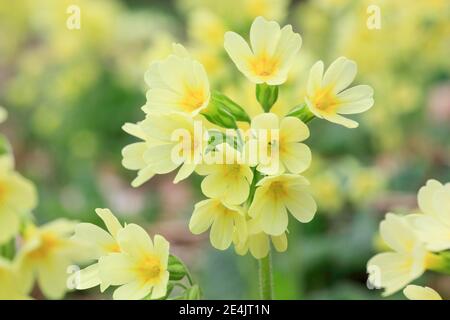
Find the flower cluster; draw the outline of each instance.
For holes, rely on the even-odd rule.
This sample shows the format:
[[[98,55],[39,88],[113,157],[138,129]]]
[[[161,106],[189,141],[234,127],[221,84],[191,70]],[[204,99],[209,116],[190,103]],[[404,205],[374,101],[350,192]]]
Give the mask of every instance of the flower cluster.
[[[448,253],[450,246],[450,182],[444,185],[435,180],[430,180],[418,191],[418,203],[421,212],[404,216],[388,213],[385,219],[380,224],[380,235],[391,251],[377,254],[368,262],[369,281],[375,286],[384,289],[384,295],[393,294],[421,276],[428,270],[444,273],[448,273],[450,269],[450,257]],[[429,288],[419,288],[415,286],[407,286],[403,293],[410,299],[421,299],[436,298],[440,296]]]
[[[263,258],[269,253],[271,241],[278,251],[286,251],[289,214],[302,223],[307,223],[313,219],[317,206],[310,194],[308,180],[301,175],[311,164],[311,151],[304,142],[310,135],[307,123],[315,117],[325,119],[354,129],[358,123],[338,115],[364,112],[373,105],[372,89],[365,85],[347,88],[356,76],[356,63],[343,57],[337,59],[323,75],[323,62],[316,63],[311,69],[307,93],[303,101],[294,102],[289,112],[281,116],[270,111],[278,99],[280,86],[285,82],[302,45],[302,37],[288,25],[281,28],[278,23],[258,16],[250,27],[250,44],[236,32],[226,32],[224,38],[224,48],[239,71],[256,87],[255,97],[261,111],[250,117],[247,109],[220,91],[211,90],[205,68],[179,44],[173,45],[173,53],[165,59],[154,62],[145,75],[145,81],[149,88],[147,92],[147,102],[142,108],[146,118],[136,124],[126,123],[122,129],[142,141],[127,146],[122,150],[124,168],[139,171],[132,185],[137,187],[157,174],[165,174],[178,169],[174,184],[188,177],[194,172],[204,177],[201,186],[203,194],[209,198],[196,204],[189,225],[191,232],[200,234],[210,229],[211,245],[220,250],[225,250],[233,244],[238,255],[249,252],[256,258]]]

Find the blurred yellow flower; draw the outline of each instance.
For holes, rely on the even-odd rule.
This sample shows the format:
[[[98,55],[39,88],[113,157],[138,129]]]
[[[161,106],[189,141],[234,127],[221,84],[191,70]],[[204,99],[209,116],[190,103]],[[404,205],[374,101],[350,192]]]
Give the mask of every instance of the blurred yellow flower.
[[[374,102],[373,97],[373,90],[370,86],[364,85],[360,85],[346,89],[353,81],[357,72],[357,66],[355,62],[344,57],[340,57],[333,62],[324,74],[324,65],[322,61],[319,61],[313,65],[310,71],[307,87],[307,95],[305,98],[306,103],[311,112],[319,118],[323,118],[331,122],[337,123],[349,128],[356,128],[358,123],[342,116],[339,114],[352,114],[361,113],[371,108]]]
[[[0,123],[4,122],[7,119],[8,115],[7,110],[0,106]]]
[[[202,191],[207,197],[220,199],[225,203],[232,205],[238,205],[246,201],[249,195],[250,188],[250,184],[253,178],[253,173],[249,166],[245,162],[240,152],[232,147],[227,143],[223,143],[215,147],[216,151],[212,152],[211,160],[215,163],[198,165],[196,172],[202,175],[206,175],[202,182],[201,187]]]
[[[29,299],[24,291],[22,291],[22,287],[20,284],[21,278],[15,269],[12,263],[4,258],[0,257],[0,300],[20,300]]]
[[[386,252],[378,254],[368,261],[367,268],[370,275],[369,279],[374,285],[385,289],[383,295],[387,296],[396,292],[406,286],[407,284],[421,276],[427,268],[431,267],[436,261],[436,256],[426,250],[425,246],[422,243],[406,218],[388,212],[385,218],[380,224],[380,234],[383,240],[392,250],[391,252]]]
[[[174,45],[174,53],[164,60],[155,62],[151,65],[149,70],[145,74],[145,80],[150,89],[147,92],[147,102],[143,109],[145,113],[158,112],[167,112],[174,111],[183,112],[196,115],[208,105],[210,97],[210,90],[209,83],[205,69],[198,61],[192,59],[181,45]]]
[[[434,290],[428,287],[424,287],[415,285],[408,285],[403,291],[404,295],[410,300],[443,300],[439,294]]]
[[[450,182],[443,185],[438,181],[432,179],[427,181],[426,185],[421,188],[418,193],[418,203],[421,210],[422,214],[415,214],[410,216],[413,226],[418,233],[420,237],[425,243],[428,249],[432,251],[441,251],[450,249]]]
[[[303,177],[298,175],[288,174],[281,174],[283,175],[265,177],[257,183],[257,187],[253,201],[248,212],[249,216],[255,219],[261,226],[262,231],[270,235],[277,236],[281,235],[287,230],[288,222],[287,210],[298,220],[303,223],[311,221],[317,209],[316,203],[308,192],[307,187],[310,183]]]
[[[263,113],[253,118],[251,122],[252,136],[246,146],[246,156],[252,164],[255,159],[258,163],[257,170],[268,175],[274,175],[287,171],[293,173],[300,173],[307,169],[311,162],[311,152],[308,146],[299,142],[303,141],[309,137],[309,128],[300,120],[293,117],[287,117],[280,119],[275,113]],[[254,151],[256,145],[259,152]]]
[[[220,250],[224,250],[228,248],[232,242],[235,235],[240,241],[244,241],[247,236],[247,229],[245,215],[241,208],[237,206],[226,205],[218,199],[209,199],[198,202],[195,206],[192,216],[189,223],[189,228],[193,234],[201,234],[211,227],[210,236],[211,245]]]
[[[120,248],[117,239],[117,233],[123,228],[118,220],[109,209],[103,209],[97,208],[95,211],[100,218],[101,218],[107,229],[106,231],[95,225],[90,223],[80,223],[75,228],[75,233],[72,239],[81,242],[85,242],[92,248],[93,254],[92,259],[98,260],[100,257],[108,255],[109,253],[120,252]],[[101,281],[99,275],[99,264],[97,262],[73,274],[73,278],[76,282],[76,289],[81,290],[91,288],[99,285],[102,292],[108,288]]]
[[[161,235],[155,235],[153,242],[145,230],[136,224],[129,224],[117,232],[117,237],[121,252],[119,253],[112,253],[99,259],[99,273],[102,284],[107,285],[121,286],[114,291],[113,298],[117,300],[138,300],[149,296],[152,300],[166,296],[169,273],[167,270],[169,253],[169,243]]]
[[[26,228],[23,235],[23,243],[16,257],[18,268],[23,284],[24,291],[29,292],[32,288],[36,278],[42,293],[47,297],[53,299],[59,299],[63,297],[68,288],[68,267],[76,263],[81,263],[87,260],[91,253],[88,247],[80,242],[70,238],[74,232],[76,223],[63,219],[58,219],[39,227],[30,224]]]
[[[292,25],[287,25],[281,29],[278,23],[274,21],[268,21],[262,17],[257,17],[252,24],[250,32],[250,37],[251,49],[245,40],[239,34],[232,32],[225,33],[225,38],[224,45],[225,49],[239,70],[251,81],[257,84],[266,83],[270,85],[279,85],[285,82],[289,71],[298,52],[299,52],[302,42],[300,35],[292,31]]]
[[[21,220],[34,209],[37,203],[37,193],[33,184],[14,170],[12,156],[8,155],[2,155],[0,158],[0,244],[7,242],[15,235],[18,233]]]

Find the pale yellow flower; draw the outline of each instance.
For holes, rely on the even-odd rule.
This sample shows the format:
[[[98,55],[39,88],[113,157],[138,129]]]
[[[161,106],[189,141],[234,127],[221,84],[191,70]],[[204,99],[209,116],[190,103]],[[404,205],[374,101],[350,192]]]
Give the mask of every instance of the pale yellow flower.
[[[407,218],[388,213],[385,218],[380,224],[380,234],[383,240],[392,250],[391,252],[386,252],[378,254],[369,260],[367,267],[370,276],[370,280],[374,285],[385,289],[383,295],[389,295],[394,293],[406,286],[409,283],[421,276],[429,266],[433,265],[435,256],[426,250],[426,249],[411,226]]]
[[[425,186],[420,189],[418,193],[418,204],[423,214],[415,214],[410,216],[410,220],[414,228],[418,233],[420,237],[425,243],[428,249],[432,251],[441,251],[450,249],[450,182],[443,185],[439,182],[435,180],[428,180]]]
[[[205,69],[199,62],[193,59],[188,55],[186,50],[180,45],[174,45],[174,53],[164,60],[155,62],[151,65],[149,70],[145,73],[145,80],[150,89],[147,92],[147,102],[143,109],[145,113],[175,111],[188,113],[192,115],[196,115],[208,105],[210,97],[210,90],[209,83]]]
[[[248,212],[249,216],[255,219],[261,226],[262,231],[270,235],[277,236],[281,235],[287,230],[288,222],[288,210],[299,222],[306,223],[312,220],[317,209],[316,203],[309,193],[307,188],[310,183],[303,177],[298,175],[288,174],[281,174],[283,175],[265,177],[257,183],[257,187],[253,201]]]
[[[100,257],[108,255],[109,253],[120,252],[120,248],[117,239],[118,232],[123,228],[118,220],[109,209],[101,209],[99,208],[95,210],[97,214],[102,220],[106,227],[107,231],[91,223],[80,223],[75,228],[75,235],[71,238],[81,242],[85,242],[90,246],[93,253],[92,259],[98,260]],[[76,289],[81,290],[91,288],[100,285],[102,293],[107,287],[101,281],[99,275],[99,264],[96,262],[74,274],[73,278],[76,283]]]
[[[17,254],[17,260],[18,268],[23,284],[24,292],[30,292],[36,278],[42,292],[46,297],[54,299],[62,298],[68,289],[68,267],[74,264],[86,261],[91,255],[89,248],[82,243],[70,238],[73,235],[76,223],[63,219],[58,219],[39,227],[28,225],[25,230],[23,237],[23,242],[22,246]]]
[[[145,119],[140,125],[145,134],[154,139],[153,143],[147,140],[147,147],[143,155],[144,161],[147,165],[148,170],[157,174],[166,174],[180,167],[174,181],[176,183],[190,176],[198,164],[202,161],[202,157],[208,141],[208,133],[204,128],[202,122],[195,120],[187,114],[172,112],[174,113],[153,114]]]
[[[315,63],[310,71],[307,87],[307,96],[304,98],[309,109],[316,117],[325,119],[331,122],[339,124],[349,128],[356,128],[358,123],[342,116],[339,114],[353,114],[365,112],[373,106],[373,89],[367,85],[360,85],[347,89],[347,88],[353,81],[357,72],[357,66],[355,62],[344,57],[340,57],[331,64],[324,74],[324,65],[322,61]]]
[[[37,193],[33,184],[14,170],[12,157],[8,155],[2,155],[0,158],[0,244],[7,242],[15,235],[18,233],[21,220],[34,209],[37,203]]]
[[[419,286],[415,285],[408,285],[403,291],[404,295],[410,300],[443,300],[439,294],[434,290],[432,288]]]
[[[21,282],[21,278],[17,271],[11,262],[1,257],[0,258],[0,300],[19,300],[30,299],[22,289],[22,287],[19,283]]]
[[[113,285],[121,286],[114,291],[113,298],[119,300],[137,300],[142,299],[148,296],[152,299],[162,298],[166,295],[169,276],[168,270],[169,244],[161,235],[156,235],[153,242],[146,231],[141,227],[135,224],[129,224],[122,229],[118,231],[117,237],[121,252],[119,253],[112,253],[99,259],[99,273],[101,281],[105,286]]]
[[[250,31],[250,38],[251,48],[241,36],[233,32],[227,32],[225,35],[224,47],[238,69],[251,81],[257,84],[266,83],[269,85],[279,85],[285,82],[288,76],[288,73],[300,49],[302,42],[300,35],[292,31],[292,25],[287,25],[281,29],[278,23],[274,21],[268,21],[262,17],[257,17],[252,24]]]
[[[253,178],[253,174],[251,168],[245,162],[240,152],[232,147],[227,143],[223,143],[216,146],[216,151],[212,152],[210,160],[212,160],[211,164],[202,164],[197,167],[196,172],[202,175],[206,175],[201,184],[202,191],[207,197],[220,199],[225,203],[232,205],[238,205],[246,201],[249,195],[250,188],[250,184]]]
[[[308,146],[300,142],[309,137],[309,129],[302,121],[294,117],[287,117],[280,119],[275,113],[264,113],[253,118],[251,123],[252,135],[246,145],[246,149],[248,161],[258,163],[257,170],[265,174],[272,175],[282,173],[286,171],[293,173],[300,173],[307,169],[311,162],[311,152]]]
[[[198,202],[195,206],[194,211],[190,220],[189,227],[192,233],[196,234],[200,234],[211,228],[210,235],[211,244],[216,248],[220,250],[224,250],[228,248],[232,242],[234,234],[242,241],[247,237],[247,229],[245,215],[241,208],[237,206],[226,205],[218,199],[208,199]]]

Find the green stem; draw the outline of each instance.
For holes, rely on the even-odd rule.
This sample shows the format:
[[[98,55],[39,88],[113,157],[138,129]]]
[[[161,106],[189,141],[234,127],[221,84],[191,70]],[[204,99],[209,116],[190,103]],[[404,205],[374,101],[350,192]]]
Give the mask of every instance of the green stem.
[[[260,293],[260,298],[263,300],[273,300],[273,290],[272,267],[271,254],[270,249],[266,257],[259,259],[258,264],[259,262],[259,273]]]

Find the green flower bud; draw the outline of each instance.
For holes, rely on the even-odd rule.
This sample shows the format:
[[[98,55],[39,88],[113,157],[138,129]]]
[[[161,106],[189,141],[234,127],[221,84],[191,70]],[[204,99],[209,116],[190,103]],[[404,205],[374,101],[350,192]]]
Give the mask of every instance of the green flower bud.
[[[269,112],[273,105],[274,105],[278,98],[278,86],[271,86],[264,83],[262,84],[257,84],[256,87],[256,96],[257,100],[260,104],[264,110],[265,112]]]
[[[241,121],[250,123],[250,117],[242,107],[222,93],[215,91],[212,95],[212,101],[218,106],[227,110],[236,120],[237,121]]]
[[[176,281],[183,279],[186,275],[186,271],[184,266],[182,262],[176,257],[170,254],[168,264],[169,280]]]
[[[315,116],[309,109],[305,103],[304,103],[294,108],[286,115],[289,116],[295,117],[306,123],[307,123],[314,119],[316,117]]]

